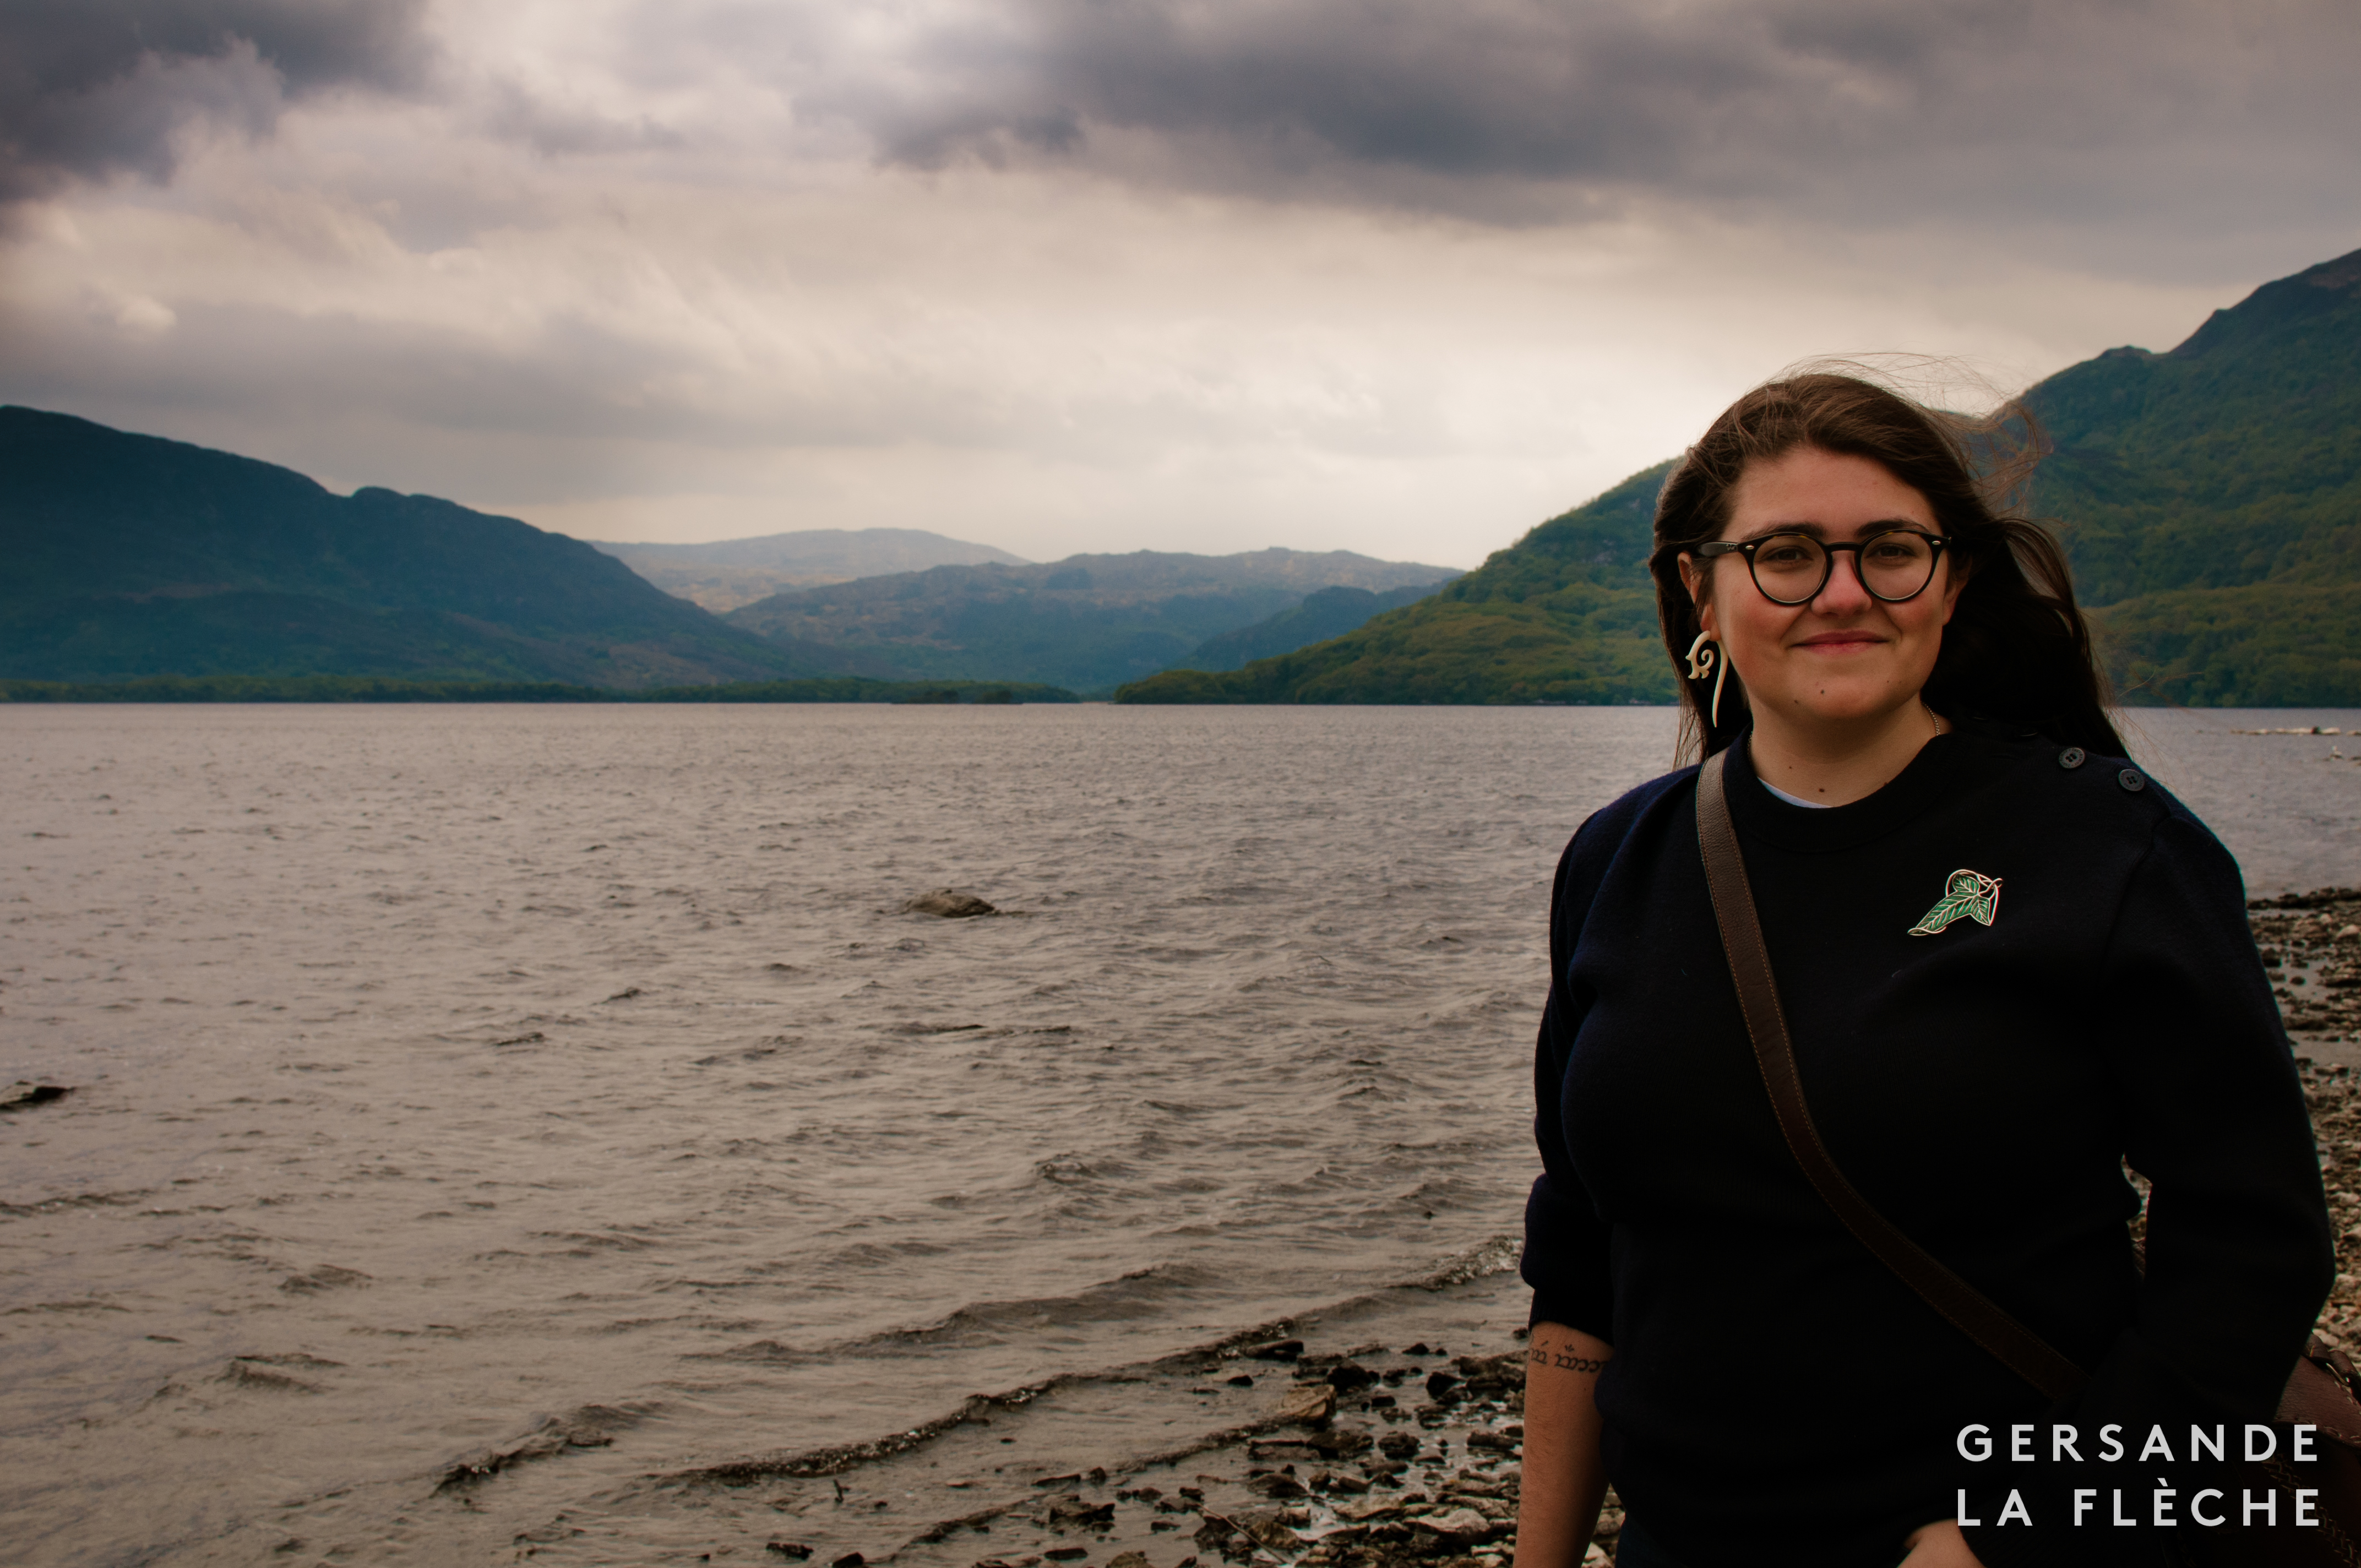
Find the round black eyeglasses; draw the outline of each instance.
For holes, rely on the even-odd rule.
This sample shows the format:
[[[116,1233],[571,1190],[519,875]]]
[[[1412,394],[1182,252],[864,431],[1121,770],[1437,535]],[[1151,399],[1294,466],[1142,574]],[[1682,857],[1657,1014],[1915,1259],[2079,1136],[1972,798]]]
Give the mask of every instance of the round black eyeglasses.
[[[1790,606],[1806,604],[1822,591],[1831,577],[1836,553],[1854,552],[1857,575],[1868,594],[1883,602],[1903,602],[1916,597],[1930,582],[1947,539],[1913,529],[1893,529],[1853,542],[1830,543],[1799,532],[1777,532],[1745,541],[1709,541],[1690,547],[1693,554],[1709,559],[1734,553],[1744,555],[1757,588],[1773,603]]]

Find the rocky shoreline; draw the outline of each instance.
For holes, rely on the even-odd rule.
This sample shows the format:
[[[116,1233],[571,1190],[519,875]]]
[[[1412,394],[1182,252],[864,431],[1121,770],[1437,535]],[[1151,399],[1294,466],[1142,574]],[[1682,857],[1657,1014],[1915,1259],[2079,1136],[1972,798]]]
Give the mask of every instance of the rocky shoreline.
[[[2286,1024],[2301,1056],[2310,1045],[2349,1045],[2361,1026],[2361,888],[2329,888],[2249,902],[2249,917]]]
[[[1521,1449],[1524,1349],[1472,1356],[1416,1342],[1399,1350],[1371,1343],[1323,1354],[1293,1338],[1213,1352],[1198,1371],[1212,1385],[1279,1388],[1267,1418],[1178,1452],[1132,1463],[1116,1475],[1103,1468],[1037,1479],[1038,1497],[939,1525],[893,1555],[897,1561],[968,1562],[975,1568],[1399,1568],[1414,1563],[1462,1568],[1502,1568],[1512,1557]],[[812,1561],[815,1568],[865,1568],[861,1553],[818,1559],[803,1542],[779,1539],[766,1548],[772,1561]],[[1621,1513],[1610,1502],[1592,1561],[1608,1562]],[[944,1549],[987,1536],[997,1549],[980,1556]]]

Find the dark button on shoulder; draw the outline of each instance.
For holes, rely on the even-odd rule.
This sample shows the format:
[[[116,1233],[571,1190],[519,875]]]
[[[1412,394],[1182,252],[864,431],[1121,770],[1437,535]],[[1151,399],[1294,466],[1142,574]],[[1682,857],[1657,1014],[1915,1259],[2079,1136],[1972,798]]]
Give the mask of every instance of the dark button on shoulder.
[[[2087,754],[2083,748],[2070,746],[2061,751],[2057,757],[2058,765],[2063,769],[2077,769],[2087,761]]]
[[[2136,793],[2145,789],[2147,781],[2136,769],[2125,768],[2117,774],[2117,781],[2121,787],[2127,792]]]

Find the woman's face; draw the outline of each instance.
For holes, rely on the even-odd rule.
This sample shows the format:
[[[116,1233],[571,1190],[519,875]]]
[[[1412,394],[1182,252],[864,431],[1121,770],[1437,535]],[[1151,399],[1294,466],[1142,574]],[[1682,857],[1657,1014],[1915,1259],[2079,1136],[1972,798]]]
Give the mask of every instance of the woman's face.
[[[1961,585],[1946,551],[1938,554],[1933,577],[1916,597],[1898,603],[1876,599],[1862,588],[1856,553],[1835,554],[1828,584],[1808,603],[1783,606],[1758,591],[1742,554],[1679,558],[1684,580],[1699,605],[1701,622],[1744,684],[1759,722],[1812,729],[1850,729],[1884,718],[1914,701],[1930,675]],[[1747,466],[1734,491],[1731,518],[1719,537],[1741,542],[1776,532],[1804,532],[1828,542],[1855,542],[1889,527],[1903,526],[1941,535],[1927,499],[1874,460],[1805,447]]]

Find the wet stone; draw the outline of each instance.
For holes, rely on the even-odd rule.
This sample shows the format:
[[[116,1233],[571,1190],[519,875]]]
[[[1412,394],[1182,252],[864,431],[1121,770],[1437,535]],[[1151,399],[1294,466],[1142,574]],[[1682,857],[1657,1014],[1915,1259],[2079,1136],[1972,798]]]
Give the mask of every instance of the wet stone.
[[[1052,1500],[1047,1508],[1046,1519],[1052,1528],[1062,1529],[1100,1528],[1113,1523],[1115,1513],[1114,1504],[1091,1504],[1074,1493]]]
[[[925,915],[944,918],[968,918],[998,915],[996,907],[981,898],[956,889],[940,888],[915,896],[901,905],[901,912]]]
[[[20,1081],[16,1087],[16,1091],[5,1099],[0,1099],[0,1112],[14,1112],[52,1103],[73,1092],[72,1087],[51,1084],[33,1084]]]

